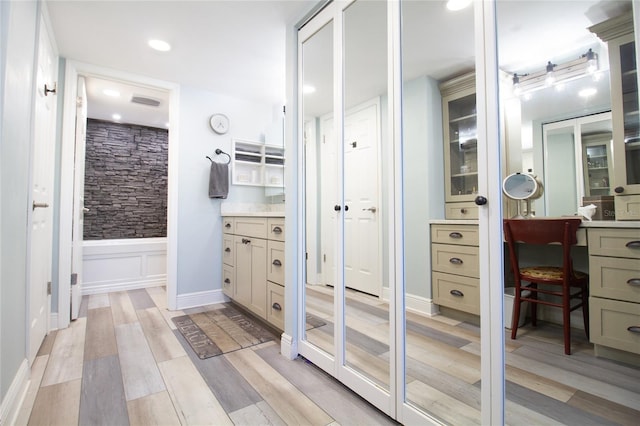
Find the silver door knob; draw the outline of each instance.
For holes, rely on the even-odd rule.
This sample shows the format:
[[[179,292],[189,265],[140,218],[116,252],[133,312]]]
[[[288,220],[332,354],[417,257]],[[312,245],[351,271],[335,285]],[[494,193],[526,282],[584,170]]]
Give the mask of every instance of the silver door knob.
[[[35,210],[37,208],[48,208],[49,206],[49,204],[47,203],[38,203],[34,201],[33,200],[32,209],[33,210]]]
[[[376,207],[369,207],[371,208],[362,209],[362,211],[369,211],[373,213],[374,213],[378,210],[377,209]]]

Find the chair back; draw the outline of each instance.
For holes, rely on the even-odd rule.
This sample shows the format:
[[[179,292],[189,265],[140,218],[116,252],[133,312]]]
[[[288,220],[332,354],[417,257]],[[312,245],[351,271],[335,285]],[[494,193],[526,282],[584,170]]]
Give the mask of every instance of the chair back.
[[[565,277],[570,277],[573,273],[570,248],[577,243],[577,230],[581,223],[581,219],[577,218],[541,218],[539,219],[503,219],[505,239],[508,245],[512,269],[517,278],[519,275],[519,267],[517,253],[515,247],[517,242],[541,245],[555,243],[560,243],[563,248],[563,256],[562,263]]]

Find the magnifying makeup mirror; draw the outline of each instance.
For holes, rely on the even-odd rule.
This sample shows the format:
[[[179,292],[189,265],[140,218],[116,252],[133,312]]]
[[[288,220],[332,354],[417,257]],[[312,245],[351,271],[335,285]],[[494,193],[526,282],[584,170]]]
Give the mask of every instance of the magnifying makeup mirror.
[[[509,175],[505,178],[502,186],[503,192],[507,198],[517,201],[517,214],[512,218],[532,218],[534,215],[531,209],[531,201],[541,197],[543,193],[543,185],[534,174],[526,173],[518,173],[520,172]],[[522,214],[522,203],[523,199],[526,203],[526,214]]]

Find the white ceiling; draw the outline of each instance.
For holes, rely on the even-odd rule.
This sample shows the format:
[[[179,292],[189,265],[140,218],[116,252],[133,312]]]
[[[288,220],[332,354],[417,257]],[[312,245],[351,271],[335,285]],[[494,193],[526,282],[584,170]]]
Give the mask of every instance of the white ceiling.
[[[72,1],[48,0],[48,6],[60,55],[66,58],[199,88],[222,94],[276,104],[283,102],[285,91],[285,32],[319,2],[313,0],[107,1]],[[525,73],[539,70],[548,60],[561,61],[579,56],[592,46],[602,55],[603,45],[585,28],[630,9],[631,0],[510,0],[497,3],[500,68],[507,72]],[[473,8],[454,13],[445,10],[443,0],[403,2],[403,70],[405,79],[424,74],[440,80],[474,69]],[[347,63],[347,77],[354,82],[345,87],[353,102],[386,92],[386,57],[384,29],[385,9],[378,1],[363,5],[358,2],[345,15]],[[156,52],[146,46],[149,38],[162,38],[172,44],[172,51],[165,53]],[[99,100],[90,98],[89,105]],[[158,119],[162,126],[167,120]],[[604,55],[600,63],[607,63]],[[156,98],[162,94],[148,94]]]

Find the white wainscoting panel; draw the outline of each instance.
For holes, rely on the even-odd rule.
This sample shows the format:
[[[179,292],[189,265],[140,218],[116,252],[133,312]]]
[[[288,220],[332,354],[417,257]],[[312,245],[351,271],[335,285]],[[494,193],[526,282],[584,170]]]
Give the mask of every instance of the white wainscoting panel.
[[[83,272],[82,295],[103,293],[166,285],[166,254],[167,238],[142,238],[140,239],[93,240],[83,241]]]

